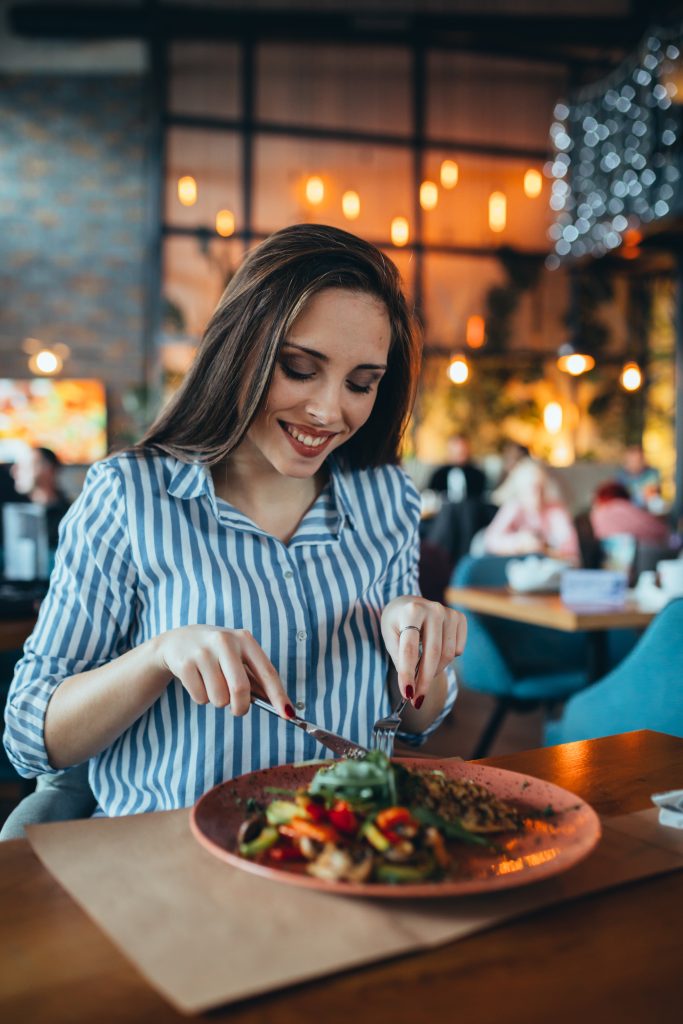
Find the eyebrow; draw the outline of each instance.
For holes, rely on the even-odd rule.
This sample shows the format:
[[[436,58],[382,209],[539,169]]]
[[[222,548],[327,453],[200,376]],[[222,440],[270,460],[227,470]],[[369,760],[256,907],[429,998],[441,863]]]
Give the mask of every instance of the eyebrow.
[[[296,349],[324,362],[329,362],[328,356],[316,350],[285,340],[283,346]],[[360,364],[353,369],[355,370],[373,370],[384,371],[388,368],[386,364]]]

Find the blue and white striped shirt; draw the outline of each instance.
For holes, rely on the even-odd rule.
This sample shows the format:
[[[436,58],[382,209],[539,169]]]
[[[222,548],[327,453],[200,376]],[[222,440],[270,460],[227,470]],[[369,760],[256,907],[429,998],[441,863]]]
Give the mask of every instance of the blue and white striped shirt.
[[[366,745],[374,719],[390,710],[387,681],[389,660],[381,638],[380,618],[383,607],[396,596],[417,593],[419,496],[404,472],[396,466],[346,472],[331,458],[330,481],[286,544],[275,538],[215,494],[210,471],[202,464],[181,462],[166,455],[125,453],[95,464],[88,473],[82,494],[64,519],[50,588],[16,671],[7,703],[5,745],[15,769],[26,777],[50,771],[44,741],[44,718],[49,699],[64,678],[102,665],[135,646],[173,627],[200,623],[250,630],[275,666],[293,703],[302,702],[305,717]],[[195,703],[175,678],[151,708],[90,763],[90,782],[101,810],[109,816],[188,806],[215,784],[241,773],[281,763],[326,756],[326,752],[304,733],[257,709],[238,719],[229,710]],[[449,691],[444,710],[428,732],[444,720],[456,696],[455,676],[449,669]]]

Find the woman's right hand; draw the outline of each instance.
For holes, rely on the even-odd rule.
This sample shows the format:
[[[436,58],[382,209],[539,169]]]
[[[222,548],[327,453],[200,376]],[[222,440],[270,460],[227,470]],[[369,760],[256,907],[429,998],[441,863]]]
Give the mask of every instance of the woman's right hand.
[[[242,716],[249,710],[252,693],[266,697],[284,717],[293,717],[295,713],[278,674],[263,650],[249,631],[242,629],[231,629],[205,625],[191,625],[172,629],[160,635],[155,642],[160,667],[178,679],[197,704],[210,703],[219,708],[230,706],[234,715]]]

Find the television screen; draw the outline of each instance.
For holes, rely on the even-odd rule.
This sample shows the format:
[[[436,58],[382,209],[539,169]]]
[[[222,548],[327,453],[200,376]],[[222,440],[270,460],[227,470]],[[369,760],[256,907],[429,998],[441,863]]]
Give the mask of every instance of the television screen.
[[[62,379],[36,378],[25,380],[0,379],[0,462],[12,462],[26,445],[51,448],[65,465],[88,465],[107,454],[105,387],[101,381],[92,379]]]

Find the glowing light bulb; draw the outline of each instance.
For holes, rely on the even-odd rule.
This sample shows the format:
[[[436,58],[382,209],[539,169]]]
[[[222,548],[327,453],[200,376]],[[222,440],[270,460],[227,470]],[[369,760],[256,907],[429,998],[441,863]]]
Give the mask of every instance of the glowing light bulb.
[[[192,206],[197,202],[198,192],[197,183],[194,177],[188,175],[178,179],[177,188],[178,199],[183,206]]]
[[[342,211],[347,220],[353,220],[357,219],[360,213],[360,198],[358,192],[351,190],[347,190],[342,196]]]
[[[459,168],[457,162],[450,160],[444,160],[441,165],[440,170],[440,180],[441,184],[444,189],[452,189],[457,185],[459,177]]]
[[[422,182],[419,195],[421,207],[425,210],[431,210],[436,207],[438,200],[438,188],[434,182],[427,180]]]
[[[466,342],[469,347],[476,349],[482,347],[485,341],[485,322],[483,317],[479,315],[473,315],[468,318],[466,326]]]
[[[391,221],[391,241],[396,246],[404,246],[409,240],[410,234],[408,221],[405,217],[397,216]]]
[[[542,177],[539,171],[531,167],[525,172],[523,185],[525,194],[528,198],[535,198],[539,196],[542,190]]]
[[[582,354],[575,353],[567,358],[566,366],[566,370],[570,375],[577,376],[587,371],[590,367],[590,361],[588,357]]]
[[[489,226],[492,231],[497,232],[502,232],[506,226],[506,220],[507,202],[505,194],[501,192],[493,192],[489,198]]]
[[[63,365],[61,358],[55,353],[48,349],[43,349],[32,356],[29,360],[29,367],[31,372],[44,375],[50,375],[60,371]]]
[[[234,234],[236,225],[234,213],[227,209],[222,209],[216,214],[215,225],[216,232],[223,237],[229,237]]]
[[[561,431],[563,422],[563,413],[562,406],[557,402],[548,402],[543,411],[543,420],[546,431],[553,436]]]
[[[308,202],[312,205],[320,205],[324,199],[325,193],[325,187],[322,178],[314,175],[309,177],[306,182],[305,191]]]
[[[627,362],[623,368],[620,377],[620,382],[625,391],[633,392],[639,389],[642,384],[642,373],[640,368],[636,362]]]
[[[464,356],[455,356],[450,363],[447,372],[449,378],[454,384],[461,385],[465,383],[469,376],[469,365]]]

